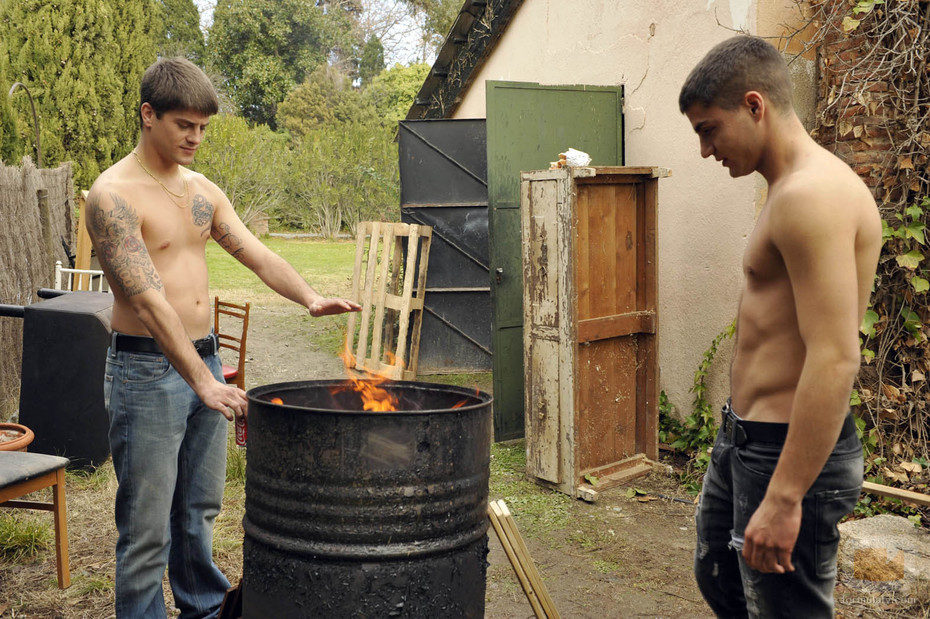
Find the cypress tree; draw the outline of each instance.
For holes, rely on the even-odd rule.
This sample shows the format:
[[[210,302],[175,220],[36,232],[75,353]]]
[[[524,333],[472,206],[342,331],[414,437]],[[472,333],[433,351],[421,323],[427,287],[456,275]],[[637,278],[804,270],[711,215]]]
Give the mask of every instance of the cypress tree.
[[[164,40],[159,51],[159,56],[184,56],[196,64],[200,64],[203,59],[205,49],[203,33],[200,28],[200,16],[197,8],[193,0],[160,0],[161,7],[164,17]]]
[[[119,109],[122,114],[120,140],[116,147],[117,159],[127,154],[135,144],[140,130],[139,108],[140,104],[140,86],[142,75],[147,67],[157,59],[157,51],[165,39],[165,26],[163,20],[163,6],[156,0],[135,0],[128,2],[117,0],[109,0],[116,11],[116,27],[114,31],[114,43],[116,47],[112,56],[119,59],[115,66],[118,80],[121,87],[121,103]]]
[[[384,48],[381,42],[377,36],[372,35],[367,40],[362,50],[359,62],[358,73],[362,87],[366,87],[370,84],[372,79],[383,71],[385,67],[384,58]]]
[[[165,36],[159,26],[160,8],[155,0],[6,0],[0,4],[0,39],[6,42],[6,54],[11,70],[11,79],[25,83],[32,92],[40,119],[44,167],[52,167],[65,160],[74,162],[75,187],[87,189],[100,172],[129,151],[138,133],[138,87],[143,69],[155,59],[156,46]],[[12,99],[21,138],[27,145],[33,142],[28,136],[32,129],[27,97],[18,94]]]
[[[0,161],[10,165],[17,163],[23,154],[24,146],[19,136],[17,122],[7,94],[13,82],[10,78],[9,65],[4,42],[0,38]]]

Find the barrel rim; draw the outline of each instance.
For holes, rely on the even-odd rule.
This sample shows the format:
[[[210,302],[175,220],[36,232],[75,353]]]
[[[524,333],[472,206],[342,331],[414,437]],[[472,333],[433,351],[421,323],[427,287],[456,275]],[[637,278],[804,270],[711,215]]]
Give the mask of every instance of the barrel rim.
[[[249,402],[269,408],[308,413],[328,413],[342,415],[384,416],[413,415],[423,415],[467,412],[486,408],[493,403],[493,396],[483,391],[454,385],[413,381],[388,380],[383,384],[388,386],[395,385],[422,391],[441,391],[447,394],[452,393],[480,400],[476,403],[453,408],[384,411],[353,410],[297,406],[286,404],[276,404],[260,397],[273,392],[294,391],[311,387],[331,386],[347,382],[346,378],[338,379],[322,379],[299,381],[287,381],[254,387],[246,392]]]

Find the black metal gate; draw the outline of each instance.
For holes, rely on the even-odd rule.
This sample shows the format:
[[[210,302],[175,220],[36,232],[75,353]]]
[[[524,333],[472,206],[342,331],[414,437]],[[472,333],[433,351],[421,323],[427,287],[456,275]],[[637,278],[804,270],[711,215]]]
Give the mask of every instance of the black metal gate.
[[[428,266],[426,294],[419,353],[419,373],[428,374],[491,370],[491,321],[488,240],[487,144],[486,123],[484,119],[444,120],[401,120],[399,135],[399,158],[402,222],[432,225],[433,234]]]

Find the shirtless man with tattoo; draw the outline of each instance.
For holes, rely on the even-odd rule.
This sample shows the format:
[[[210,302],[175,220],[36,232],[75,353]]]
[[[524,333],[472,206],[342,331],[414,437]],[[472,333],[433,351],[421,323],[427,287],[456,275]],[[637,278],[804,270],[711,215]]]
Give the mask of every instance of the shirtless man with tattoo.
[[[757,37],[737,36],[717,45],[692,71],[681,90],[679,105],[699,137],[702,158],[713,156],[736,178],[758,171],[768,183],[768,196],[750,237],[742,262],[745,281],[737,314],[738,336],[731,369],[731,394],[703,486],[697,514],[696,579],[705,598],[719,617],[832,617],[839,520],[856,505],[863,478],[862,450],[849,409],[850,390],[859,367],[858,329],[867,307],[881,246],[881,219],[869,190],[850,168],[811,139],[792,108],[790,80],[784,60],[775,48]]]
[[[101,174],[87,196],[88,230],[114,296],[111,343],[105,378],[105,398],[110,420],[110,443],[118,482],[115,515],[119,535],[116,550],[116,614],[120,617],[166,617],[161,585],[166,565],[176,605],[184,617],[215,617],[229,583],[212,561],[212,528],[221,503],[225,477],[227,421],[246,414],[245,392],[223,381],[212,324],[205,245],[211,237],[277,293],[308,308],[313,317],[358,310],[358,305],[343,299],[324,298],[309,286],[288,263],[268,249],[246,229],[223,192],[205,177],[184,167],[191,163],[218,102],[210,80],[189,60],[161,59],[146,70],[141,83],[141,137],[135,150]]]

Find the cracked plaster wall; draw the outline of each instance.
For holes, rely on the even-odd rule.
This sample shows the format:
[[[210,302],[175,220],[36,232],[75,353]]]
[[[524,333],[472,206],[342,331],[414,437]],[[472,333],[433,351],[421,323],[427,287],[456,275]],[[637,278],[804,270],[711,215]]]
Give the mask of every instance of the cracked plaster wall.
[[[794,0],[701,0],[636,2],[617,0],[525,0],[462,100],[452,118],[485,118],[485,80],[527,81],[548,84],[624,85],[626,89],[626,164],[670,167],[674,175],[659,181],[659,357],[662,387],[683,415],[690,410],[692,395],[688,392],[701,357],[713,337],[735,317],[741,281],[741,256],[764,193],[764,183],[758,175],[733,180],[716,161],[700,159],[697,138],[677,105],[678,90],[691,69],[713,45],[733,35],[732,25],[743,25],[750,33],[764,36],[783,33],[784,25],[798,19]],[[733,342],[724,344],[709,380],[711,402],[719,409],[727,396],[729,358]],[[815,91],[813,60],[800,58],[792,67],[798,92],[805,93],[799,114],[810,117]],[[585,144],[565,144],[584,151]]]

